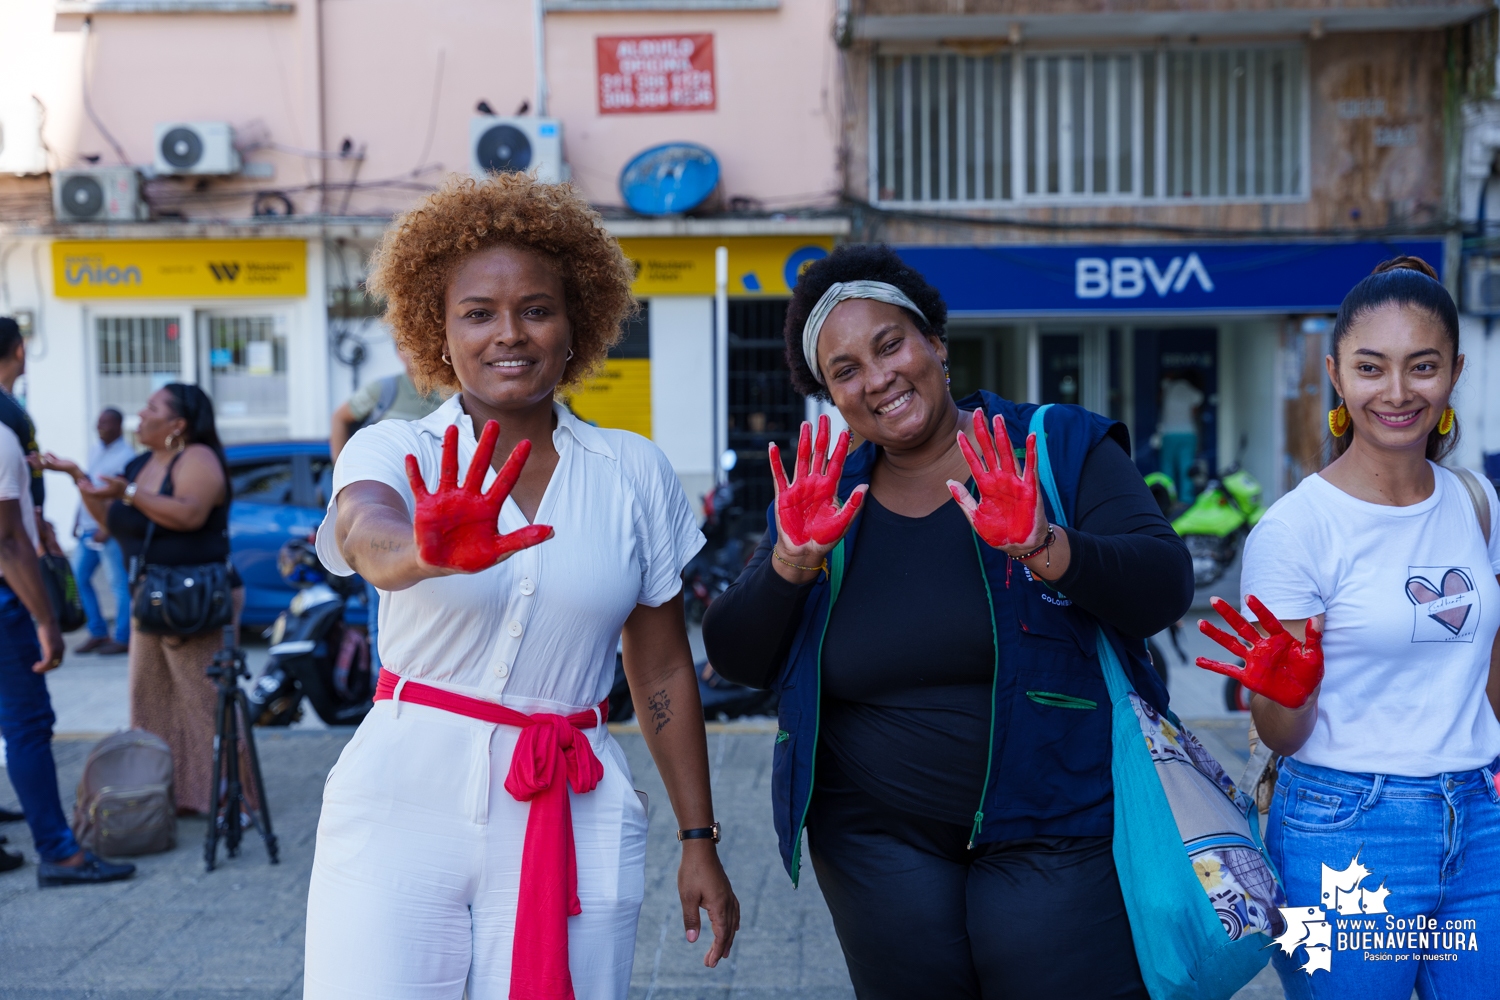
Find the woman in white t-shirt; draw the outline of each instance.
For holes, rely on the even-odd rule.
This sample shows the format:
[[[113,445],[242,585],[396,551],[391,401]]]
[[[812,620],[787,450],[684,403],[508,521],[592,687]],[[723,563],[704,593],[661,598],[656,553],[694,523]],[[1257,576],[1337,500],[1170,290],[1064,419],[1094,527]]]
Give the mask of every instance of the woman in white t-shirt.
[[[1288,928],[1274,959],[1288,997],[1357,997],[1361,1000],[1408,1000],[1414,987],[1422,998],[1494,996],[1500,987],[1500,739],[1497,632],[1500,626],[1500,536],[1480,521],[1500,509],[1494,488],[1483,478],[1441,467],[1459,433],[1449,400],[1463,368],[1456,306],[1430,267],[1409,256],[1385,263],[1348,293],[1336,321],[1327,371],[1342,402],[1330,415],[1335,460],[1275,504],[1248,538],[1241,589],[1262,625],[1259,633],[1221,600],[1214,605],[1245,641],[1205,625],[1204,630],[1248,662],[1242,669],[1202,659],[1198,664],[1240,677],[1253,692],[1252,712],[1260,737],[1282,760],[1267,831],[1267,849],[1286,886]]]
[[[482,182],[453,181],[395,222],[375,256],[369,287],[388,301],[387,316],[419,390],[456,389],[444,405],[418,421],[386,420],[357,432],[340,455],[317,551],[332,573],[359,573],[380,590],[381,675],[374,706],[327,779],[308,902],[304,997],[320,1000],[504,1000],[623,1000],[628,990],[645,878],[646,808],[621,749],[604,726],[618,643],[646,739],[667,789],[683,843],[678,881],[688,942],[697,940],[700,908],[708,910],[714,934],[706,965],[729,953],[739,909],[718,859],[702,712],[684,622],[679,573],[704,542],[681,486],[661,451],[640,435],[589,426],[553,399],[559,386],[575,385],[601,363],[633,307],[631,267],[594,212],[570,189],[511,172]]]

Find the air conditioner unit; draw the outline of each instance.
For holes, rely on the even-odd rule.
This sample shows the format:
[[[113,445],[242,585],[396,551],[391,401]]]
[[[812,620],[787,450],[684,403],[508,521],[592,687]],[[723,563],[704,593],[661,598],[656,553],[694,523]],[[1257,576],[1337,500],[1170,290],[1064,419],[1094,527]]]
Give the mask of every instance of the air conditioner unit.
[[[136,221],[148,218],[148,207],[141,195],[139,173],[131,166],[80,170],[55,171],[51,177],[55,219],[60,222]]]
[[[493,172],[520,171],[535,171],[538,179],[547,183],[560,183],[566,176],[562,153],[562,133],[560,121],[549,118],[527,117],[505,117],[481,115],[472,118],[470,128],[470,167],[472,175],[481,179]]]
[[[160,123],[155,126],[154,169],[158,175],[229,175],[239,173],[242,159],[234,146],[234,131],[229,124],[222,122],[180,122],[176,123]]]
[[[1500,258],[1476,255],[1468,258],[1463,293],[1463,307],[1465,312],[1473,315],[1488,316],[1500,315]]]

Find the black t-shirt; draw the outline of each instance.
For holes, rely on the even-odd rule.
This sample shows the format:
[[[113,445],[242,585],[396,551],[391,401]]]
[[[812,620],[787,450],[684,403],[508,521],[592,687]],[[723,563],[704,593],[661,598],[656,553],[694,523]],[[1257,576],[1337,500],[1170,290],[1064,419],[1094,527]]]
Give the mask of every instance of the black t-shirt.
[[[843,771],[864,790],[892,806],[938,820],[968,825],[979,806],[984,782],[996,654],[991,616],[974,534],[956,503],[945,503],[926,517],[906,517],[888,510],[871,496],[867,498],[846,577],[828,623],[823,654],[823,716],[820,737]]]

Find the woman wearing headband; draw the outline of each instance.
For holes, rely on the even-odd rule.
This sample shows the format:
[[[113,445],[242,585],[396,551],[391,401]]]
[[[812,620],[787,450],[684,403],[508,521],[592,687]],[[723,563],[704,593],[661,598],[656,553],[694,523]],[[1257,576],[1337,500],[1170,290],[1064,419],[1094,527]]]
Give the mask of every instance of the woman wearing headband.
[[[1281,758],[1265,847],[1284,883],[1290,912],[1311,912],[1335,937],[1319,941],[1296,928],[1272,955],[1288,997],[1357,997],[1368,1000],[1496,995],[1500,958],[1491,929],[1500,926],[1500,657],[1500,502],[1484,477],[1437,464],[1453,452],[1459,430],[1450,399],[1464,367],[1457,306],[1430,266],[1416,257],[1398,257],[1381,265],[1347,294],[1335,322],[1326,370],[1340,403],[1329,414],[1333,460],[1274,504],[1246,541],[1241,589],[1264,635],[1220,599],[1213,603],[1240,638],[1205,623],[1199,627],[1248,662],[1241,668],[1200,657],[1199,665],[1239,678],[1254,693],[1251,708],[1260,739]]]
[[[765,536],[744,574],[710,607],[703,632],[714,669],[733,680],[782,692],[773,774],[774,816],[788,873],[800,877],[802,828],[859,997],[1145,997],[1113,861],[1110,709],[1094,641],[1098,622],[1120,640],[1136,690],[1160,708],[1167,699],[1139,641],[1175,622],[1191,603],[1192,577],[1189,554],[1160,512],[1129,457],[1124,427],[1076,406],[1055,406],[1044,415],[1050,456],[1070,528],[1049,525],[1026,436],[1035,408],[982,392],[955,403],[947,387],[946,307],[936,290],[884,246],[846,246],[808,268],[796,287],[786,322],[787,357],[796,389],[832,403],[864,443],[850,454],[843,434],[828,457],[828,424],[820,422],[815,448],[806,424],[790,481],[773,444],[770,458],[778,489]]]
[[[708,910],[714,934],[706,965],[730,953],[739,907],[719,861],[702,712],[684,620],[680,573],[704,541],[681,485],[660,450],[639,435],[587,425],[554,399],[560,386],[574,386],[602,362],[633,308],[630,265],[590,207],[571,189],[510,172],[483,181],[454,180],[394,222],[373,259],[369,288],[388,300],[388,316],[419,391],[452,390],[447,402],[419,421],[387,420],[358,431],[340,454],[317,552],[341,576],[357,571],[380,590],[382,668],[375,703],[326,782],[308,901],[305,990],[307,1000],[504,1000],[623,1000],[628,992],[645,881],[647,812],[622,750],[603,723],[618,650],[670,803],[657,805],[658,822],[677,820],[681,852],[678,882],[687,941],[697,941],[701,907]]]

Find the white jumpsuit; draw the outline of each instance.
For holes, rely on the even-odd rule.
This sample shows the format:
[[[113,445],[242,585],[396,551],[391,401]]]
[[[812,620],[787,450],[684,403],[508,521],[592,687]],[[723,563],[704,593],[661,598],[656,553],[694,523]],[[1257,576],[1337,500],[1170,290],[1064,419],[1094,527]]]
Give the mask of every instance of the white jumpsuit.
[[[460,1000],[505,1000],[509,991],[511,950],[528,805],[514,800],[503,786],[520,730],[398,700],[377,702],[327,777],[308,902],[304,996],[309,1000]],[[573,714],[599,704],[611,687],[620,628],[638,603],[656,607],[677,595],[681,570],[704,542],[682,487],[660,449],[637,434],[589,426],[558,405],[553,439],[560,457],[535,519],[555,528],[555,537],[479,574],[443,577],[380,596],[380,656],[387,670],[415,681],[503,704],[522,713]],[[569,964],[577,1000],[623,1000],[627,993],[644,882],[646,816],[620,747],[602,726],[584,731],[605,771],[597,789],[571,797],[582,913],[568,919]],[[332,541],[337,491],[356,481],[385,482],[413,505],[403,457],[416,454],[430,488],[437,483],[444,429],[458,423],[461,479],[477,446],[471,423],[456,396],[421,421],[384,421],[357,433],[339,457],[328,515],[318,534],[318,556],[333,573],[352,572]],[[498,526],[505,533],[527,524],[516,503],[507,499]]]

